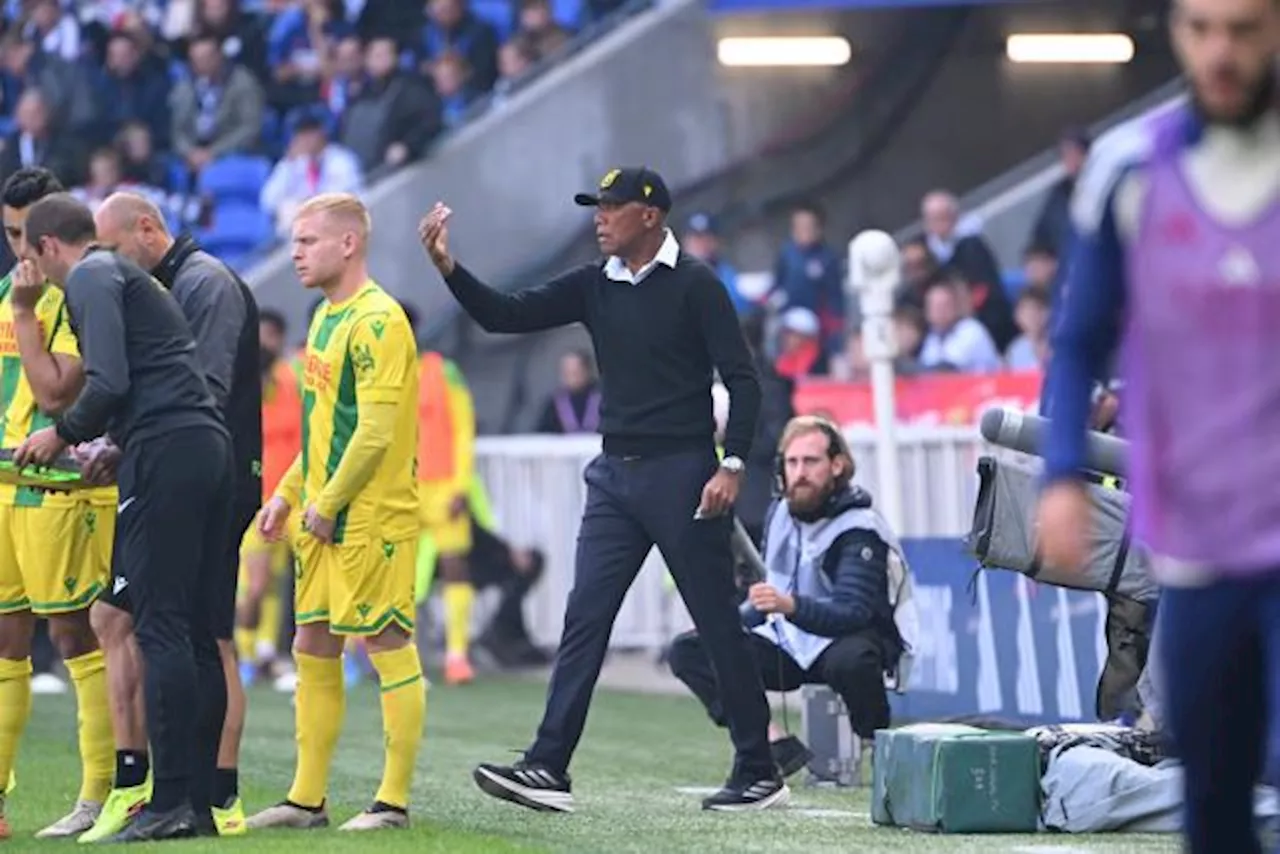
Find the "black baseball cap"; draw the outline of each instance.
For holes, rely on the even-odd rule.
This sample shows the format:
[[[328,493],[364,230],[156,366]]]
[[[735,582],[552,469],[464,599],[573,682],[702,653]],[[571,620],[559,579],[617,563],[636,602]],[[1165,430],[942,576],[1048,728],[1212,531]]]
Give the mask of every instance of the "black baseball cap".
[[[647,167],[634,168],[616,168],[611,170],[600,180],[597,193],[579,193],[574,196],[575,204],[592,207],[602,204],[623,204],[635,202],[669,212],[672,206],[670,194],[662,177]]]

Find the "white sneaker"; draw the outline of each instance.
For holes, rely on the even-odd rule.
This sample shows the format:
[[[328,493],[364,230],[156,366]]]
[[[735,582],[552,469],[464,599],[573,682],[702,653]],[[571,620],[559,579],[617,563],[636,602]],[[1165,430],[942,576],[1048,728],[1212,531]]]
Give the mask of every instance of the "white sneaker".
[[[68,689],[67,683],[52,673],[41,673],[33,676],[31,680],[31,693],[39,695],[56,695],[65,694]]]
[[[358,814],[341,826],[340,831],[366,831],[388,829],[403,829],[409,827],[409,819],[407,813],[399,810],[385,810],[375,811],[367,810]]]
[[[250,817],[246,823],[247,828],[253,830],[275,828],[310,829],[327,827],[329,823],[327,812],[323,807],[314,811],[287,802],[283,802],[266,809]]]
[[[79,800],[70,813],[35,834],[36,839],[52,839],[76,837],[92,828],[101,812],[103,807],[102,802]]]

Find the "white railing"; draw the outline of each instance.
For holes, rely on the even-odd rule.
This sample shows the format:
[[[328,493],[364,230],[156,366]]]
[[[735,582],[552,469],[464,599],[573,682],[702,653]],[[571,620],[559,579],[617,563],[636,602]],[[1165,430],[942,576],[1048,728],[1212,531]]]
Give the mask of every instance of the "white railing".
[[[530,597],[526,610],[529,629],[536,643],[552,645],[558,641],[567,595],[572,585],[575,544],[586,491],[581,472],[600,447],[599,437],[509,436],[477,440],[477,468],[489,491],[503,535],[516,546],[539,546],[547,555],[546,574]],[[977,487],[976,463],[987,448],[974,427],[902,427],[897,432],[904,537],[961,536],[969,530]],[[656,649],[691,624],[678,597],[668,593],[663,562],[655,549],[646,561],[619,614],[611,642],[614,647]],[[856,481],[875,495],[878,489],[875,432],[865,428],[847,431],[857,466]]]

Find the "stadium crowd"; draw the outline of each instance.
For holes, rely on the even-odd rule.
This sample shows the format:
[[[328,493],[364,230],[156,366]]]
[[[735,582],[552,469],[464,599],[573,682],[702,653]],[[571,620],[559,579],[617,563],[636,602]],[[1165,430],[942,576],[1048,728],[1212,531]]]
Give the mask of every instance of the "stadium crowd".
[[[439,133],[462,122],[486,95],[510,92],[537,64],[561,51],[575,31],[597,22],[620,6],[619,0],[247,0],[10,0],[2,5],[0,53],[0,181],[22,166],[48,166],[91,207],[122,187],[149,195],[167,212],[170,228],[197,227],[204,241],[235,266],[244,265],[304,198],[324,191],[353,191],[427,154]]]

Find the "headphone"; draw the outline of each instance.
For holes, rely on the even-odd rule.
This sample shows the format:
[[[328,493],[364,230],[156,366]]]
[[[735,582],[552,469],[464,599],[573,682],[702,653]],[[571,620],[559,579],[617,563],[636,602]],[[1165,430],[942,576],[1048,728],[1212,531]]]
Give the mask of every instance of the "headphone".
[[[849,461],[852,468],[854,464],[851,450],[845,438],[833,422],[824,417],[816,415],[803,415],[792,418],[785,427],[774,458],[774,492],[776,496],[786,495],[785,466],[785,447],[799,432],[809,432],[815,429],[823,433],[828,439],[828,458],[832,460],[843,454]],[[850,478],[854,474],[851,467]]]

